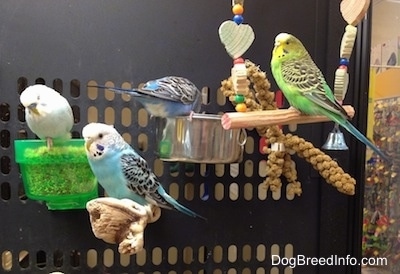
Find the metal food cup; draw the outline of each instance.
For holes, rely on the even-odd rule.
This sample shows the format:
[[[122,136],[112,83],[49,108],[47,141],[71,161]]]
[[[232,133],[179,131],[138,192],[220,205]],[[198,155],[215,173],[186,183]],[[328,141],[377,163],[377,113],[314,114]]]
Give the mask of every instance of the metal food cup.
[[[244,145],[246,143],[247,135],[245,129],[236,129],[224,130],[221,124],[221,115],[207,114],[194,114],[191,116],[180,116],[172,118],[168,118],[158,119],[157,128],[158,152],[160,159],[164,161],[172,161],[202,163],[236,163],[242,160]]]

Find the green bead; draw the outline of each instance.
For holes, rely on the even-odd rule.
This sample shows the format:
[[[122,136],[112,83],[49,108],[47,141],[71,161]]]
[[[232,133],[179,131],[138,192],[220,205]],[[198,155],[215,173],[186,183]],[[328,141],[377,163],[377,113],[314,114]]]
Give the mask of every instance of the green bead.
[[[243,103],[245,101],[245,97],[243,95],[239,94],[235,95],[235,103],[240,104],[238,103]]]

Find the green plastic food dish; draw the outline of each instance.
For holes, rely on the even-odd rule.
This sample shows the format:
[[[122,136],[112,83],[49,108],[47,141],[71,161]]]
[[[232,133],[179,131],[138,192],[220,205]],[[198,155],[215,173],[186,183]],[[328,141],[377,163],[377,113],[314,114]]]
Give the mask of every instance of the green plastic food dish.
[[[15,152],[15,160],[19,164],[26,195],[29,199],[42,201],[46,202],[48,209],[53,210],[82,209],[86,207],[86,203],[90,200],[98,197],[97,181],[89,166],[84,148],[84,139],[72,139],[66,142],[56,143],[49,151],[44,140],[14,140]]]

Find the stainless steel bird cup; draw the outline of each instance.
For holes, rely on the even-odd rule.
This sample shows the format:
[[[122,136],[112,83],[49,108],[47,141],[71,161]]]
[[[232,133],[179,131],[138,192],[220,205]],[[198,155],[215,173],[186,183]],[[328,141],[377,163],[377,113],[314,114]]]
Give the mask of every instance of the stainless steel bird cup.
[[[162,119],[158,118],[157,127],[158,153],[161,160],[166,161],[173,161],[199,163],[231,163],[240,162],[242,159],[244,145],[247,138],[246,131],[242,129],[236,129],[226,130],[221,126],[221,115],[203,114],[195,114],[191,116],[181,116],[173,118],[166,118]]]

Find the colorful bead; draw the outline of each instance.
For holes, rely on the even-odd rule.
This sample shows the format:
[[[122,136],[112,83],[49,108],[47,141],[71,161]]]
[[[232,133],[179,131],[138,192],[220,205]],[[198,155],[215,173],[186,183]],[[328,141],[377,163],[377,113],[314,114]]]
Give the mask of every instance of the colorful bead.
[[[239,4],[235,4],[232,8],[232,11],[234,15],[239,15],[243,14],[244,10],[243,6]]]
[[[236,111],[239,112],[245,112],[247,111],[247,107],[246,104],[242,103],[238,104],[237,104],[235,108]]]
[[[234,89],[236,93],[234,100],[236,104],[235,108],[237,112],[247,112],[247,107],[245,103],[244,103],[246,99],[242,92],[246,91],[247,87],[247,73],[244,59],[240,57],[233,60],[232,76],[232,80],[234,83]],[[236,4],[232,6],[232,11],[234,15],[233,20],[237,25],[243,24],[244,19],[242,15],[244,11],[243,4]]]
[[[233,17],[233,21],[237,24],[238,24],[238,25],[242,23],[243,21],[244,20],[242,15],[236,15]]]
[[[346,58],[341,58],[339,62],[340,65],[343,65],[348,66],[349,64],[349,60]]]
[[[244,95],[240,94],[236,94],[238,95],[235,95],[235,103],[240,104],[240,103],[244,103],[245,99]]]
[[[237,58],[233,60],[233,64],[243,64],[244,63],[244,59],[240,57],[238,58]]]

